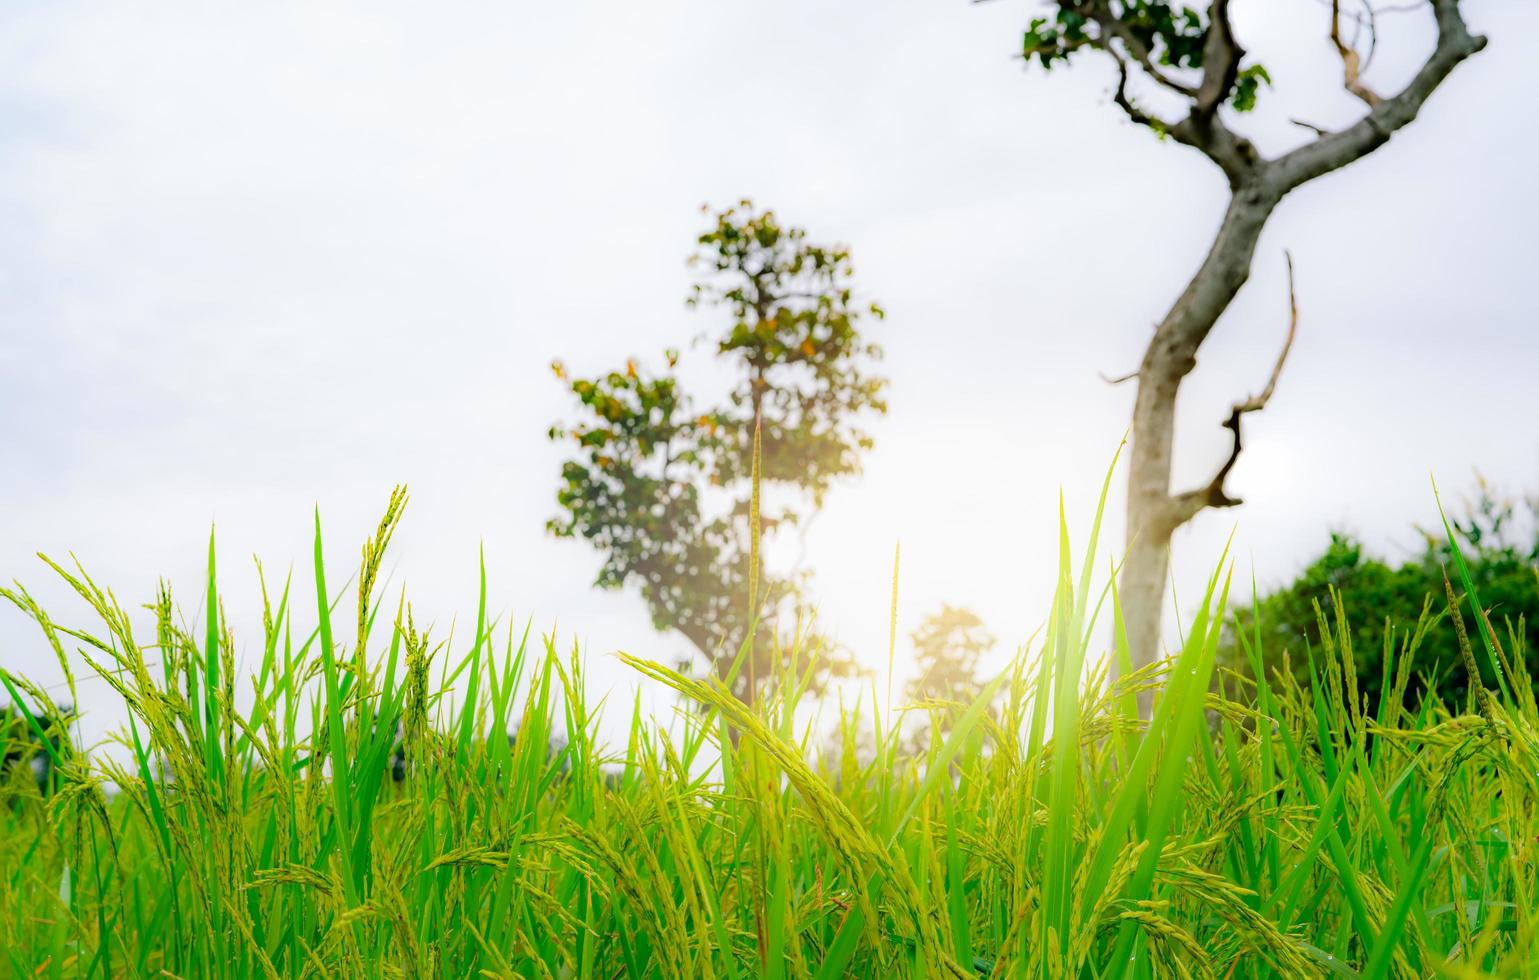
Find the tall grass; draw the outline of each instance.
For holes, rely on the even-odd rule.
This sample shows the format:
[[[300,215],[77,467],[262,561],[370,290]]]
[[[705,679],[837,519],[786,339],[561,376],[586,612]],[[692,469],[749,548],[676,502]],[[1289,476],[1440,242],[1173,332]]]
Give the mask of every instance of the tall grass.
[[[127,713],[114,750],[59,755],[50,793],[41,796],[18,766],[0,801],[0,971],[16,976],[707,977],[1537,976],[1535,879],[1539,853],[1539,712],[1522,664],[1475,605],[1467,667],[1500,680],[1459,706],[1412,694],[1411,655],[1434,614],[1401,629],[1383,651],[1356,651],[1342,619],[1326,625],[1323,649],[1304,651],[1315,683],[1224,676],[1214,665],[1231,580],[1222,560],[1171,659],[1112,681],[1091,647],[1098,619],[1111,619],[1114,660],[1126,657],[1115,591],[1093,585],[1094,533],[1077,572],[1063,519],[1057,590],[1040,636],[971,705],[924,705],[937,733],[922,756],[905,755],[898,716],[874,690],[839,719],[835,751],[799,711],[809,675],[795,659],[746,706],[719,684],[621,654],[628,665],[679,693],[679,716],[651,719],[633,702],[624,745],[602,746],[580,658],[488,619],[484,570],[474,633],[447,642],[418,630],[408,605],[376,596],[376,572],[405,500],[399,493],[363,553],[351,602],[328,591],[317,520],[313,582],[264,589],[261,663],[240,677],[219,598],[213,542],[199,624],[179,623],[169,590],[154,599],[152,635],[81,568],[52,567],[94,610],[91,627],[57,624],[19,586],[3,594],[37,623],[70,680],[109,685]],[[1365,655],[1391,659],[1398,681],[1375,706],[1357,696],[1354,662]],[[39,736],[54,710],[48,690],[10,673],[3,684]],[[1139,719],[1135,696],[1153,690],[1152,716]],[[391,778],[395,753],[404,754],[404,780]]]

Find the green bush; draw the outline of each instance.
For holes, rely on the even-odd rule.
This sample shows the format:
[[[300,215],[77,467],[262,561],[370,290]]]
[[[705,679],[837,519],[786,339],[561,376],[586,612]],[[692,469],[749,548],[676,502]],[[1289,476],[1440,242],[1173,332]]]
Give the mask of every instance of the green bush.
[[[1443,569],[1463,596],[1447,536],[1423,532],[1421,553],[1395,566],[1367,553],[1360,542],[1348,534],[1332,532],[1327,547],[1291,583],[1260,598],[1252,607],[1239,609],[1223,641],[1221,661],[1247,677],[1252,673],[1239,632],[1254,647],[1258,626],[1268,672],[1286,670],[1307,687],[1310,655],[1321,651],[1321,623],[1345,619],[1359,692],[1375,707],[1386,682],[1386,663],[1391,663],[1390,681],[1402,657],[1410,656],[1410,700],[1432,689],[1450,704],[1463,702],[1470,680],[1460,655],[1455,627],[1448,615]],[[1539,666],[1539,538],[1533,531],[1534,502],[1501,501],[1482,482],[1477,500],[1465,508],[1465,516],[1448,522],[1469,565],[1470,576],[1496,637],[1510,658],[1521,658],[1532,675]],[[1461,597],[1461,612],[1472,635],[1477,631],[1475,611]],[[1490,663],[1481,657],[1482,672],[1490,671]],[[1486,673],[1487,686],[1495,686],[1495,677]],[[1419,621],[1426,630],[1416,639]]]

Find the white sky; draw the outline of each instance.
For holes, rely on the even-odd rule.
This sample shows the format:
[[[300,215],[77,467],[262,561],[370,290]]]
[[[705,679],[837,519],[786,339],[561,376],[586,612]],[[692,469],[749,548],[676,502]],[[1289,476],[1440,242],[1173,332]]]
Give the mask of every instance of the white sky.
[[[1203,159],[1128,124],[1108,101],[1110,74],[1089,62],[1047,78],[1011,57],[1037,3],[945,1],[642,4],[5,4],[0,21],[0,579],[20,578],[68,623],[82,617],[32,553],[75,554],[127,604],[150,600],[157,576],[169,576],[194,614],[210,521],[217,523],[226,597],[248,658],[259,648],[253,552],[307,590],[311,507],[320,505],[338,583],[398,480],[414,493],[392,560],[424,619],[474,616],[477,547],[484,540],[495,605],[585,644],[596,688],[634,683],[606,654],[616,648],[672,660],[684,642],[653,632],[637,595],[593,592],[594,552],[546,537],[560,455],[543,434],[570,406],[547,367],[554,356],[587,373],[684,343],[721,321],[682,308],[698,205],[750,195],[821,239],[851,243],[862,287],[890,311],[871,335],[886,347],[891,406],[863,478],[836,490],[808,540],[826,624],[874,665],[885,661],[891,549],[902,539],[901,630],[944,601],[973,606],[1010,646],[1042,617],[1053,577],[1058,488],[1082,538],[1100,479],[1127,422],[1132,392],[1097,380],[1133,368],[1150,329],[1206,249],[1223,201],[1223,180]],[[1409,524],[1434,517],[1429,471],[1448,489],[1468,487],[1474,466],[1513,491],[1536,489],[1539,341],[1521,288],[1536,260],[1535,130],[1522,100],[1535,81],[1527,41],[1539,32],[1539,3],[1469,0],[1468,17],[1492,44],[1440,89],[1420,120],[1372,158],[1290,197],[1263,238],[1251,283],[1212,337],[1182,394],[1177,482],[1200,482],[1224,456],[1226,406],[1262,384],[1286,325],[1282,249],[1295,254],[1302,312],[1299,340],[1272,406],[1247,424],[1248,449],[1231,478],[1245,508],[1205,514],[1177,537],[1176,584],[1194,594],[1233,526],[1241,573],[1281,582],[1343,527],[1392,555],[1415,543]],[[1251,124],[1270,153],[1304,137],[1287,116],[1338,126],[1353,118],[1316,0],[1251,0],[1237,4],[1241,39],[1262,56],[1277,83]],[[1374,80],[1393,90],[1431,42],[1422,16],[1401,14],[1386,26]],[[46,679],[58,676],[33,626],[0,608],[0,665]],[[1121,542],[1120,479],[1107,543]]]

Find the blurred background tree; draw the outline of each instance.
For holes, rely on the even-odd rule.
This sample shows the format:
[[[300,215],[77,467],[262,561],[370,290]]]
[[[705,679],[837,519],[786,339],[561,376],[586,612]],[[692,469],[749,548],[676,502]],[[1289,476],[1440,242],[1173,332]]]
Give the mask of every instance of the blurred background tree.
[[[939,611],[929,614],[911,635],[915,651],[916,675],[907,683],[906,692],[909,701],[942,700],[970,702],[982,687],[981,673],[982,659],[995,645],[995,637],[989,633],[981,619],[970,609],[943,604]]]
[[[753,448],[756,425],[761,438],[759,520],[764,538],[807,522],[837,480],[856,475],[872,442],[864,420],[885,413],[884,380],[871,372],[882,351],[862,336],[862,321],[884,316],[878,304],[857,298],[849,249],[811,243],[802,229],[781,224],[773,211],[758,209],[747,199],[711,215],[689,264],[700,271],[687,305],[725,310],[726,328],[710,338],[717,361],[731,372],[732,387],[720,403],[699,406],[678,378],[679,352],[667,350],[662,371],[651,373],[635,360],[593,378],[570,378],[560,361],[552,367],[578,400],[579,420],[550,428],[549,437],[572,450],[562,467],[557,499],[561,512],[547,524],[555,536],[586,539],[604,557],[595,584],[604,589],[638,586],[657,630],[676,630],[723,679],[748,637],[755,604],[749,600],[750,582],[757,588],[758,640],[731,685],[746,700],[756,682],[774,675],[787,649],[795,647],[803,662],[818,654],[817,682],[857,670],[849,655],[812,629],[806,574],[768,568],[750,527],[754,507]]]
[[[0,704],[0,799],[15,799],[18,793],[28,795],[21,787],[35,787],[37,792],[46,795],[52,792],[55,771],[54,756],[66,761],[74,751],[74,744],[70,736],[70,727],[76,718],[72,705],[66,704],[40,708],[35,705],[24,712],[15,702]]]
[[[1340,610],[1348,626],[1359,689],[1374,709],[1384,685],[1394,680],[1384,675],[1386,624],[1397,662],[1425,607],[1433,621],[1412,654],[1412,680],[1406,700],[1414,705],[1422,691],[1433,690],[1451,706],[1462,704],[1470,682],[1458,651],[1456,633],[1448,617],[1442,570],[1446,568],[1459,593],[1451,546],[1446,534],[1419,529],[1421,552],[1396,565],[1367,554],[1360,543],[1347,534],[1332,533],[1326,549],[1292,582],[1260,598],[1254,607],[1237,608],[1234,623],[1223,638],[1222,661],[1246,677],[1253,673],[1235,630],[1253,640],[1258,623],[1264,662],[1269,674],[1284,668],[1284,650],[1291,671],[1301,684],[1309,684],[1307,650],[1322,648],[1317,608],[1333,626]],[[1508,656],[1523,659],[1531,674],[1539,670],[1539,530],[1534,499],[1502,497],[1481,479],[1473,496],[1448,521],[1467,561],[1474,587]],[[1472,637],[1475,633],[1474,612],[1464,600],[1461,610]]]
[[[939,611],[929,614],[911,635],[915,653],[916,674],[907,683],[905,692],[908,703],[947,702],[970,705],[984,687],[983,658],[995,647],[996,639],[986,628],[981,618],[970,609],[943,604]],[[933,732],[948,732],[946,709],[937,706],[930,716],[929,723],[914,728],[909,739],[910,750],[917,755],[925,751]]]

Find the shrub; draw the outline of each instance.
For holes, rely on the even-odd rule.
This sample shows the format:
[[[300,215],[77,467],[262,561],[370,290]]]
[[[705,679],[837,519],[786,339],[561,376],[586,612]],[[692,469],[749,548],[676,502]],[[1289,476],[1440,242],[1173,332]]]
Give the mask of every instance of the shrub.
[[[1269,671],[1288,670],[1304,686],[1310,681],[1309,657],[1330,640],[1331,629],[1322,634],[1322,625],[1344,619],[1359,689],[1370,705],[1377,705],[1386,682],[1386,649],[1393,647],[1390,662],[1411,656],[1412,696],[1434,690],[1450,704],[1462,704],[1470,680],[1462,665],[1455,628],[1446,613],[1444,570],[1455,583],[1459,581],[1448,536],[1421,531],[1422,552],[1397,565],[1368,554],[1361,542],[1348,534],[1332,532],[1326,547],[1292,582],[1258,599],[1252,607],[1238,609],[1221,645],[1220,662],[1242,674],[1251,675],[1238,632],[1253,644],[1259,634]],[[1534,503],[1499,500],[1482,481],[1476,500],[1448,525],[1466,559],[1472,581],[1496,635],[1510,657],[1522,658],[1531,675],[1539,668],[1539,539],[1533,532]],[[1409,642],[1425,612],[1427,629],[1417,644]],[[1462,610],[1472,631],[1476,629],[1473,611],[1466,604]]]

